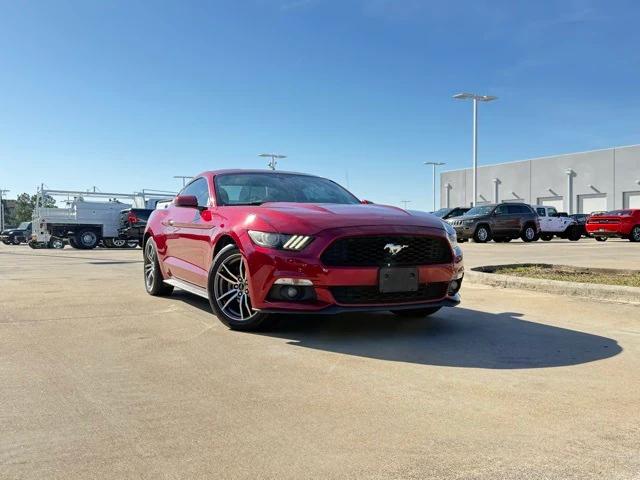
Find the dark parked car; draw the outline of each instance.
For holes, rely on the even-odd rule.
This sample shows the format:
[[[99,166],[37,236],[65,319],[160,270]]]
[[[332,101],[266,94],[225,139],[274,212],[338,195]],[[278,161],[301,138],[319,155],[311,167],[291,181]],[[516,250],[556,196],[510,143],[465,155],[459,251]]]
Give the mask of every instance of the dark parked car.
[[[137,240],[141,244],[145,228],[149,217],[153,211],[153,209],[132,208],[131,209],[123,210],[120,215],[120,222],[118,232],[121,239],[129,241]]]
[[[21,243],[26,243],[29,239],[31,235],[32,229],[32,222],[22,222],[17,228],[11,229],[6,229],[0,233],[0,241],[7,245],[11,244],[18,245]]]
[[[586,223],[589,217],[589,214],[571,214],[570,217],[574,219],[576,223],[574,227],[578,233],[582,236],[589,236],[586,230]]]
[[[507,242],[518,237],[527,242],[535,241],[539,239],[540,229],[538,215],[529,205],[522,203],[499,203],[479,206],[472,208],[463,216],[448,222],[455,228],[458,238],[464,241],[472,238],[479,243],[484,243],[492,239],[497,242]]]
[[[442,208],[432,213],[436,216],[444,220],[446,220],[464,215],[471,208],[465,207],[457,207],[453,208]]]

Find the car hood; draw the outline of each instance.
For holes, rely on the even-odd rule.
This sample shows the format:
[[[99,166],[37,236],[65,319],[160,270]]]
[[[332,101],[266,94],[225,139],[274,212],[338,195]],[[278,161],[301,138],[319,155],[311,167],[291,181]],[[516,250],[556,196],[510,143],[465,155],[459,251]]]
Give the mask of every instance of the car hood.
[[[9,230],[5,230],[0,233],[3,235],[10,235],[23,232],[22,230],[18,230],[13,229]]]
[[[416,211],[409,211],[391,206],[368,204],[354,204],[350,205],[338,204],[311,204],[289,203],[264,203],[254,213],[281,233],[313,234],[326,229],[365,226],[410,226],[434,228],[444,230],[442,220],[428,213]]]
[[[487,215],[470,215],[472,216],[462,215],[464,216],[455,217],[447,220],[474,220],[487,217]]]

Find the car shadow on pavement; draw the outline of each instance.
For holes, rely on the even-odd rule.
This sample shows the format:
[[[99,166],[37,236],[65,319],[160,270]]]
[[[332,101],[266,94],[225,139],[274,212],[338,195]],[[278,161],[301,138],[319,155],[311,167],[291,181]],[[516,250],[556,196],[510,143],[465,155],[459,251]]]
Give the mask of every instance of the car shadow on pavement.
[[[504,369],[521,369],[569,366],[605,359],[619,354],[623,350],[614,339],[521,319],[522,314],[512,312],[490,313],[457,307],[443,309],[428,318],[401,318],[389,313],[357,313],[333,315],[281,315],[270,330],[257,334],[289,340],[289,345],[384,360],[429,365],[469,368]],[[171,298],[181,300],[210,314],[211,310],[207,301],[187,294],[175,293]]]

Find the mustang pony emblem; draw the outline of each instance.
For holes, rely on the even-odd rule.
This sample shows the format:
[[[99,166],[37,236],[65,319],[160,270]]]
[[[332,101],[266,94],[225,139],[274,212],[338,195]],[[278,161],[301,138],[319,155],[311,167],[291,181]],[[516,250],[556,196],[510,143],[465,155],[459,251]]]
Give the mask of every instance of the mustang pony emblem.
[[[393,256],[397,255],[399,252],[406,248],[408,248],[408,245],[400,245],[389,243],[385,245],[384,250],[387,251]]]

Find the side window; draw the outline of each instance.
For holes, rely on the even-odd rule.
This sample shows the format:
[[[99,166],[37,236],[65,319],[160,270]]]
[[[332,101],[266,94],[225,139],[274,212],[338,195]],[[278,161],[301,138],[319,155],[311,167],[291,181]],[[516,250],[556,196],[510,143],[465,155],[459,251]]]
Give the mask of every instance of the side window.
[[[449,218],[457,217],[462,215],[462,211],[459,209],[455,209],[450,213]]]
[[[557,217],[558,215],[558,213],[556,209],[554,208],[550,208],[549,211],[549,216],[553,217]]]
[[[508,205],[501,205],[496,208],[495,213],[498,215],[504,215],[508,213],[509,213],[507,206]]]
[[[205,178],[198,178],[189,184],[181,191],[179,195],[191,195],[195,196],[198,200],[198,206],[205,207],[209,205],[209,193],[207,181]]]
[[[541,217],[545,217],[546,215],[546,210],[543,208],[536,208],[537,214]]]
[[[523,205],[509,205],[509,212],[515,214],[529,214],[532,212],[531,211],[527,206]]]

